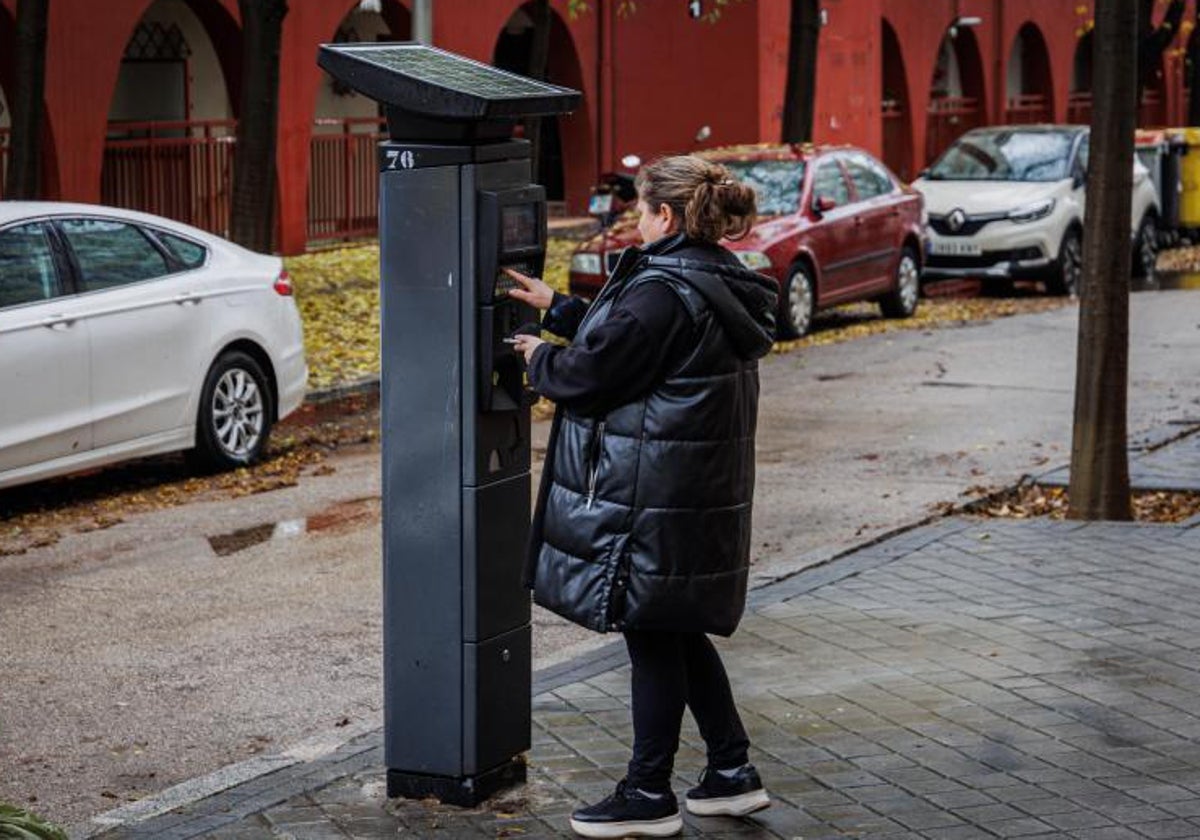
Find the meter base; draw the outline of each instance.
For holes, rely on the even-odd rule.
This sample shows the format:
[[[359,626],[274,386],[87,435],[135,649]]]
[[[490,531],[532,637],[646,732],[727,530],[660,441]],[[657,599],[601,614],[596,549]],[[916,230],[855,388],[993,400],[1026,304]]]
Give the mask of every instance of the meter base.
[[[501,790],[524,784],[527,777],[527,768],[522,756],[517,756],[505,763],[474,776],[458,778],[442,776],[408,773],[390,768],[387,771],[387,798],[401,797],[411,799],[436,798],[440,803],[464,807],[474,807]]]

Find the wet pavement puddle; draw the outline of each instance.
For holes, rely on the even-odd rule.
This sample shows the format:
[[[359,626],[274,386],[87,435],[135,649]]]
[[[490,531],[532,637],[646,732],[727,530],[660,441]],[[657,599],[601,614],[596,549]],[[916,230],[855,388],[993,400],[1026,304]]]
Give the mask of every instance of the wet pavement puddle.
[[[216,556],[225,557],[268,542],[291,539],[311,534],[343,532],[379,519],[380,501],[377,497],[338,503],[308,517],[283,520],[258,525],[206,537]]]

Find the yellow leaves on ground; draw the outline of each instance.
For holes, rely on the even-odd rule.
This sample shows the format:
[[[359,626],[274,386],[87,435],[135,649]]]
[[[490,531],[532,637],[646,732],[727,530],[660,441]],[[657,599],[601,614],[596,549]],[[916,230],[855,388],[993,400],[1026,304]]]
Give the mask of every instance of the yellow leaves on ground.
[[[337,385],[352,383],[378,374],[380,322],[379,299],[379,250],[376,243],[308,254],[286,260],[286,267],[293,279],[296,299],[304,324],[306,353],[310,372],[309,389],[322,390]]]
[[[1065,519],[1069,509],[1068,489],[1062,487],[1026,484],[1000,494],[970,512],[989,517],[1021,519],[1043,517],[1054,519]],[[1132,500],[1135,521],[1166,523],[1181,522],[1200,513],[1200,493],[1157,491],[1133,491]]]

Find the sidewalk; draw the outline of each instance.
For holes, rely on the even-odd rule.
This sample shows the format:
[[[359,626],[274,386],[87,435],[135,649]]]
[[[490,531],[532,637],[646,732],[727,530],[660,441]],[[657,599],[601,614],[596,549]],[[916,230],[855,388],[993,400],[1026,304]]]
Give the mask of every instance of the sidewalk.
[[[905,533],[752,592],[745,621],[732,639],[719,642],[754,747],[752,753],[776,804],[746,820],[686,817],[686,836],[789,838],[1073,838],[1200,837],[1200,521],[1177,526],[951,518]],[[157,816],[111,828],[101,837],[214,838],[553,837],[566,835],[570,810],[607,794],[623,773],[629,750],[628,671],[622,645],[618,643],[535,675],[534,725],[529,784],[470,811],[421,802],[385,800],[380,731],[367,732],[318,757],[262,767],[250,779]],[[702,744],[689,716],[677,765],[676,791],[692,785],[703,764]],[[172,805],[170,798],[136,803],[107,817],[132,819]]]

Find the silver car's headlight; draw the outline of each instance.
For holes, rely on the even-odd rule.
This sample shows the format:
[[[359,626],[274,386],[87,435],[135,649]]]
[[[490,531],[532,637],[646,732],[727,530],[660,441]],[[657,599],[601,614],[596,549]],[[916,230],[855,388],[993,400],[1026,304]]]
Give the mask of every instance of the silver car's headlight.
[[[771,268],[771,262],[769,258],[765,253],[754,251],[735,251],[734,254],[745,268],[755,271],[767,270]]]
[[[585,252],[574,254],[571,259],[570,270],[577,273],[601,275],[601,259],[599,254]]]
[[[1055,206],[1055,199],[1048,199],[1040,202],[1022,207],[1009,212],[1008,219],[1016,223],[1025,223],[1035,221],[1047,217],[1053,210]]]

